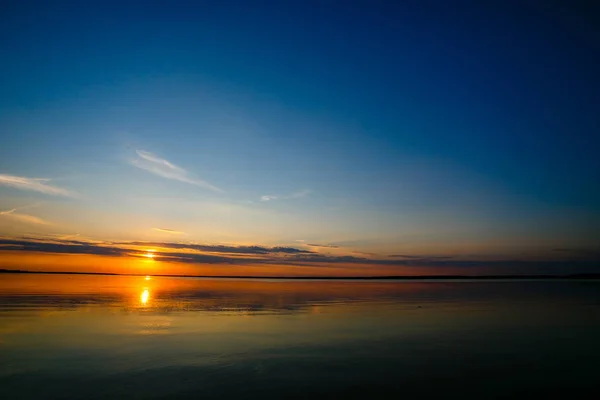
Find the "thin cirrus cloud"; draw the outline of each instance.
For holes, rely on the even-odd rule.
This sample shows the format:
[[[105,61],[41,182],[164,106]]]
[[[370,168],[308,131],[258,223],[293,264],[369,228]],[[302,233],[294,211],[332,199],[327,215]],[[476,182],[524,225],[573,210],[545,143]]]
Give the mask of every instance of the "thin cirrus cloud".
[[[336,245],[326,244],[321,244],[311,243],[307,243],[306,246],[314,247],[331,248],[338,248],[340,247]]]
[[[312,191],[306,189],[291,194],[291,195],[282,196],[280,195],[265,195],[261,196],[260,200],[264,202],[278,200],[283,200],[299,198],[304,197],[310,194],[311,192]]]
[[[50,225],[50,223],[38,217],[31,215],[27,214],[17,213],[17,207],[9,210],[3,211],[0,212],[0,216],[12,219],[17,221],[31,224],[44,225]]]
[[[175,235],[185,235],[185,232],[175,230],[164,228],[153,228],[153,230],[163,233]]]
[[[42,178],[32,178],[22,177],[5,174],[0,174],[0,185],[8,186],[24,190],[28,190],[35,191],[49,195],[70,197],[74,197],[75,193],[66,189],[45,183],[51,180],[50,179]]]
[[[188,171],[176,165],[149,152],[142,150],[135,150],[139,158],[132,160],[132,165],[161,177],[174,180],[211,190],[217,192],[222,192],[221,189],[205,181],[191,177]]]

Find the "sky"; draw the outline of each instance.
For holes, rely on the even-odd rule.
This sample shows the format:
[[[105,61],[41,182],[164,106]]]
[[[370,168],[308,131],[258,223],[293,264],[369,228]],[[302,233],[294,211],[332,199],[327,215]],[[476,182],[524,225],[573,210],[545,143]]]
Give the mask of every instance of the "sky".
[[[0,268],[218,275],[337,276],[600,272],[600,42],[600,12],[594,2],[526,1],[362,1],[321,1],[117,2],[3,1],[0,21]]]

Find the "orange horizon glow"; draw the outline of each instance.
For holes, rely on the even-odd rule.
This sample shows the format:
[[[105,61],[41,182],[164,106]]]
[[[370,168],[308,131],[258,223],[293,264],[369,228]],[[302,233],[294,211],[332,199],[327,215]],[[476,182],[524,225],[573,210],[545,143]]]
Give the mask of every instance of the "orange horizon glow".
[[[111,256],[80,254],[69,254],[41,253],[17,251],[3,251],[3,255],[0,268],[18,270],[25,270],[35,272],[70,272],[145,275],[147,280],[153,275],[221,276],[294,277],[304,277],[308,276],[321,277],[383,276],[461,274],[469,273],[468,269],[463,268],[433,267],[421,266],[417,268],[408,266],[395,266],[371,264],[351,264],[337,263],[333,264],[321,263],[308,266],[277,264],[191,264],[172,261],[158,261],[154,257],[124,256]]]

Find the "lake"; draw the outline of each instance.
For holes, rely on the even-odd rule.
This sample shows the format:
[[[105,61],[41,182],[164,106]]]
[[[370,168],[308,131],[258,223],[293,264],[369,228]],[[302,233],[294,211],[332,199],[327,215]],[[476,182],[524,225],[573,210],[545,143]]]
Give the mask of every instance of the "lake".
[[[258,398],[265,399],[314,398],[512,398],[516,396],[587,398],[586,393],[596,392],[600,366],[600,281],[335,281],[206,279],[124,276],[1,274],[0,279],[0,399],[89,399],[110,398],[143,399]]]

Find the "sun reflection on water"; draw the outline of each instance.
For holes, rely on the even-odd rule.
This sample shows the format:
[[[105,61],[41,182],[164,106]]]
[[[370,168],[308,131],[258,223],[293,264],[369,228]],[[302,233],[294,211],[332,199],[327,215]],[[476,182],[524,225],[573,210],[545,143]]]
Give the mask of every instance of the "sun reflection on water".
[[[140,300],[142,304],[143,305],[147,305],[148,301],[149,301],[150,293],[148,289],[146,287],[142,292],[140,296]]]

